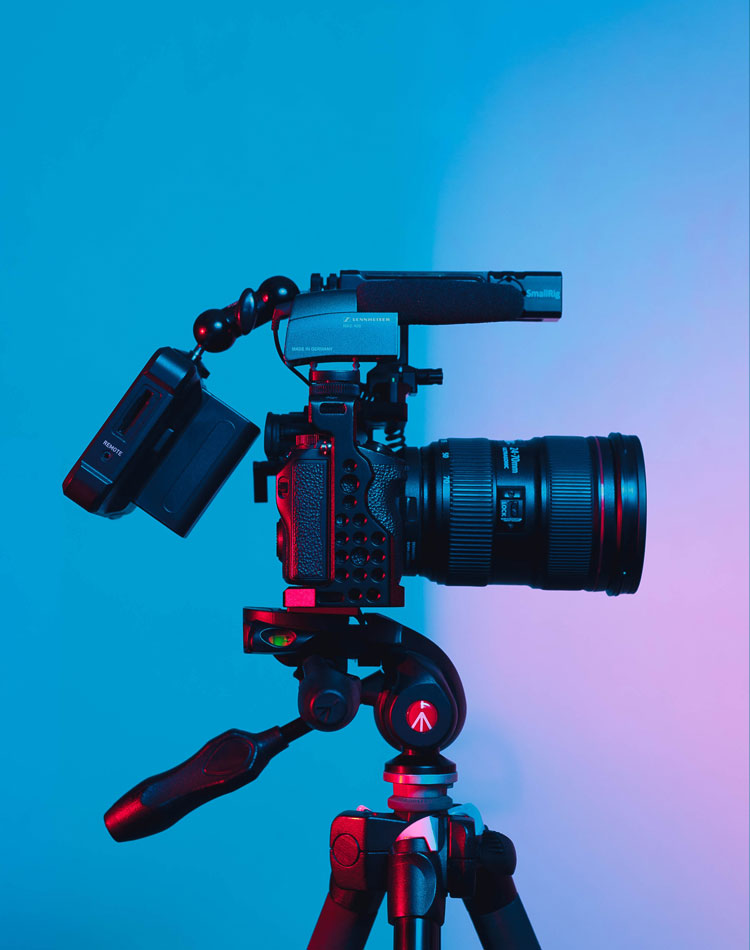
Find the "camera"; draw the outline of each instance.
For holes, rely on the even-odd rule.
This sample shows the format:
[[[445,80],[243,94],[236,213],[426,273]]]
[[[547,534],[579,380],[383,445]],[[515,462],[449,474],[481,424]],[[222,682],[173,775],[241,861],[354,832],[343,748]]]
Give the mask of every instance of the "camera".
[[[558,320],[562,309],[562,275],[557,272],[393,272],[348,270],[324,278],[313,273],[309,291],[301,293],[288,278],[271,278],[224,309],[206,311],[194,322],[195,349],[189,353],[165,347],[155,353],[63,483],[65,494],[90,511],[113,518],[139,507],[185,537],[259,433],[258,428],[205,390],[204,353],[225,350],[238,338],[270,321],[280,358],[308,385],[308,403],[300,412],[267,415],[264,436],[265,460],[254,464],[255,501],[267,501],[267,478],[274,477],[278,510],[277,551],[288,587],[283,601],[287,608],[339,608],[403,606],[402,576],[417,575],[451,585],[523,584],[538,588],[604,590],[611,595],[636,592],[640,579],[645,549],[646,493],[643,453],[638,437],[612,433],[607,437],[546,436],[522,441],[448,437],[421,448],[406,445],[407,401],[421,387],[443,383],[442,369],[417,369],[408,362],[409,325]],[[287,321],[284,345],[279,336],[282,321]],[[362,379],[361,363],[373,364]]]
[[[634,593],[643,566],[646,520],[645,473],[641,446],[636,436],[580,437],[550,436],[528,439],[445,438],[419,448],[406,445],[407,403],[422,387],[442,384],[443,370],[418,368],[408,361],[409,326],[560,319],[563,283],[558,272],[404,272],[342,271],[325,279],[314,273],[306,293],[285,277],[271,277],[227,307],[201,313],[192,327],[196,345],[189,353],[165,347],[154,354],[64,481],[64,493],[91,512],[116,518],[138,506],[180,535],[187,535],[260,430],[207,391],[204,354],[221,352],[269,322],[280,360],[307,386],[307,402],[300,411],[266,416],[263,460],[254,462],[255,501],[268,501],[268,480],[273,477],[278,510],[277,551],[287,585],[283,608],[247,607],[242,611],[244,652],[272,656],[295,672],[298,717],[260,732],[231,729],[211,739],[183,763],[138,782],[106,811],[104,824],[115,841],[129,841],[165,831],[197,807],[256,780],[272,758],[312,731],[331,732],[346,728],[362,706],[371,706],[377,731],[398,754],[386,762],[382,778],[393,786],[386,813],[360,808],[338,814],[331,827],[331,883],[309,945],[312,950],[364,946],[385,893],[396,947],[439,947],[446,896],[462,896],[482,946],[540,947],[512,880],[516,857],[511,839],[487,828],[474,804],[454,804],[450,791],[458,777],[455,763],[442,754],[464,727],[466,699],[458,671],[440,646],[386,614],[361,608],[403,606],[405,574],[453,585],[524,584],[539,588]]]

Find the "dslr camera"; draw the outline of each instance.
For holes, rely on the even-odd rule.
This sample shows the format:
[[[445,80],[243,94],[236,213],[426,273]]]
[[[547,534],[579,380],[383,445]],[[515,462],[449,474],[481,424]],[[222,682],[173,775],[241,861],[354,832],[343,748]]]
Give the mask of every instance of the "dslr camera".
[[[288,608],[394,607],[403,605],[402,575],[418,575],[449,585],[525,584],[536,588],[604,590],[611,595],[636,592],[640,579],[645,548],[646,496],[643,452],[636,436],[547,436],[529,439],[445,438],[421,448],[406,445],[407,400],[422,387],[443,383],[442,369],[417,369],[408,362],[409,325],[558,320],[562,311],[562,275],[558,272],[385,272],[345,270],[326,278],[312,274],[309,291],[301,292],[289,278],[272,277],[227,307],[202,313],[194,323],[195,349],[159,348],[146,365],[64,481],[64,493],[87,510],[113,519],[139,507],[180,535],[186,536],[261,430],[207,391],[203,354],[227,349],[237,339],[270,322],[281,360],[309,386],[308,404],[299,412],[267,415],[264,437],[265,460],[254,462],[255,501],[267,501],[267,478],[274,477],[278,510],[277,551],[288,587],[283,601]],[[363,377],[360,364],[372,364]]]

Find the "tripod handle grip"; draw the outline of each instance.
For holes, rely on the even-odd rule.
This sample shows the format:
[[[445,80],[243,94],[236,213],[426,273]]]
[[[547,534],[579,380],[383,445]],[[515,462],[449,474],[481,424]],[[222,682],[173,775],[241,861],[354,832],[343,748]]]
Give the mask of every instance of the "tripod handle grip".
[[[288,742],[279,726],[257,734],[232,729],[210,740],[193,756],[174,768],[144,780],[124,795],[105,813],[104,820],[110,835],[119,842],[145,837],[167,829],[195,808],[221,795],[232,791],[254,780],[273,757],[288,746]]]

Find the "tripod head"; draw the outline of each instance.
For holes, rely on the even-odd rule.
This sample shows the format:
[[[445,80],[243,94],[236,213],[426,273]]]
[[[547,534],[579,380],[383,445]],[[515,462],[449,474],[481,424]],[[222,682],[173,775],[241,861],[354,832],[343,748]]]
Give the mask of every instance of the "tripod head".
[[[462,728],[466,713],[465,695],[458,673],[446,654],[425,637],[387,617],[350,610],[338,613],[248,609],[244,613],[244,640],[246,653],[273,655],[283,664],[294,668],[298,682],[298,719],[258,734],[233,729],[209,741],[200,751],[176,768],[144,780],[112,806],[104,817],[107,828],[116,841],[131,840],[163,831],[196,807],[255,780],[274,755],[313,729],[326,732],[342,729],[352,721],[361,704],[372,706],[378,731],[400,754],[386,766],[386,779],[394,784],[394,794],[388,802],[398,812],[411,815],[451,805],[446,789],[455,781],[455,765],[438,753],[454,740]],[[358,667],[379,667],[364,678],[347,672],[348,661],[355,661]]]

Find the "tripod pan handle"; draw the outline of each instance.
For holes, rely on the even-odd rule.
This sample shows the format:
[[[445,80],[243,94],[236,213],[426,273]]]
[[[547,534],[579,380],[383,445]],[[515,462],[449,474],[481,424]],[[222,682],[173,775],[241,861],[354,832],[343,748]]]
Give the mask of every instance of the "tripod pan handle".
[[[288,747],[287,740],[278,726],[257,734],[232,729],[212,739],[192,757],[172,769],[144,780],[118,800],[105,814],[104,821],[111,836],[118,842],[132,840],[160,832],[168,828],[192,810],[214,798],[232,791],[254,780],[274,755]]]

